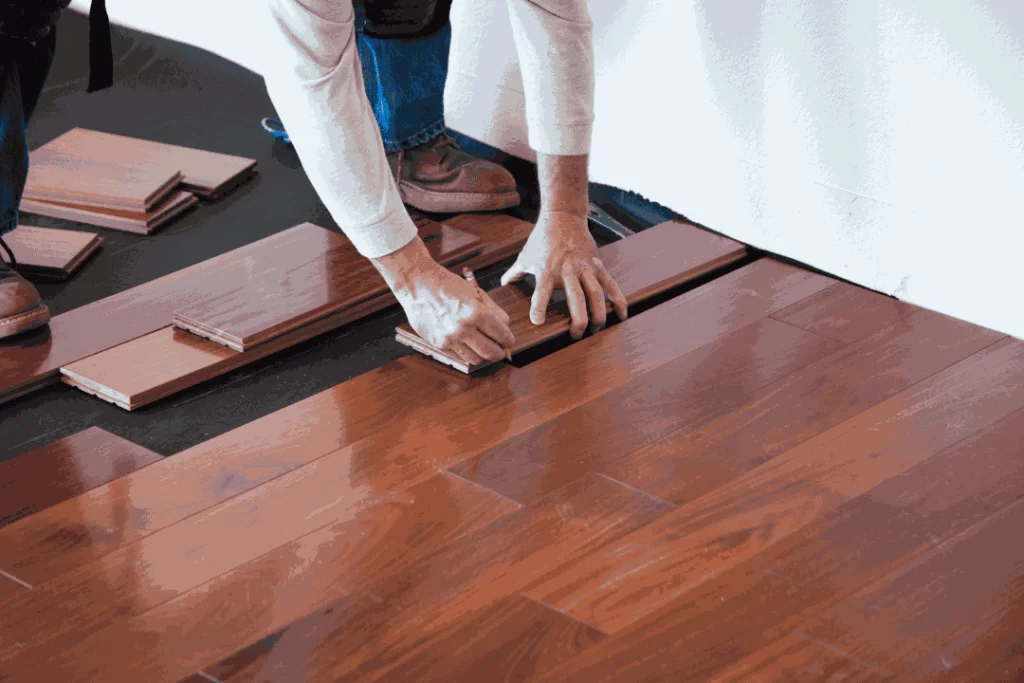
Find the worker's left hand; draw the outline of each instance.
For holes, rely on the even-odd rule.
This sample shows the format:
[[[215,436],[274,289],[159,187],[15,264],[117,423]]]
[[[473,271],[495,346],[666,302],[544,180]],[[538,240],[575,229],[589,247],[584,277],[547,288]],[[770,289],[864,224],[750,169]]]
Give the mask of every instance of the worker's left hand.
[[[542,213],[526,244],[515,263],[502,277],[502,286],[521,279],[528,273],[536,278],[536,287],[532,297],[530,319],[536,325],[543,324],[550,299],[555,288],[561,288],[565,294],[571,318],[570,333],[575,340],[581,338],[589,321],[595,329],[602,329],[606,323],[605,295],[610,299],[620,319],[628,317],[626,299],[598,256],[596,244],[588,229],[586,216],[573,213],[552,211]],[[588,303],[590,315],[588,320]]]

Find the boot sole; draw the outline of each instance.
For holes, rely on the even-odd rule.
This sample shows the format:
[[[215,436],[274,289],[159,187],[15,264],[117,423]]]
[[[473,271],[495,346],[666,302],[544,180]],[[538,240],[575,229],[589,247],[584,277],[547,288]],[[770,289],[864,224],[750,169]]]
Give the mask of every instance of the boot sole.
[[[0,339],[10,337],[46,325],[50,320],[50,314],[48,309],[44,304],[38,307],[30,310],[10,317],[0,319]]]
[[[399,184],[400,195],[405,203],[419,210],[432,213],[455,213],[500,210],[518,206],[521,200],[518,191],[498,193],[451,193],[430,191],[404,181]]]

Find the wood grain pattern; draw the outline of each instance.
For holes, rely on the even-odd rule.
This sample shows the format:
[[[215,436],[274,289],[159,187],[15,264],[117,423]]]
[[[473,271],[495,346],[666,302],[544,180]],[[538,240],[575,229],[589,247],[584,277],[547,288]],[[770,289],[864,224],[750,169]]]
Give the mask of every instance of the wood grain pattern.
[[[182,171],[182,182],[200,196],[219,196],[251,176],[255,169],[257,162],[253,159],[224,154],[79,128],[75,128],[44,145],[40,149],[89,158],[95,161],[116,164],[168,165]]]
[[[455,478],[440,475],[402,492],[382,492],[346,487],[342,471],[327,475],[323,466],[311,471],[298,470],[269,484],[275,490],[253,491],[36,587],[37,598],[24,595],[4,603],[5,620],[0,629],[0,667],[9,677],[41,668],[54,680],[62,679],[59,669],[48,670],[55,650],[69,652],[68,662],[78,671],[70,680],[85,676],[77,656],[83,652],[104,653],[95,643],[111,636],[123,641],[120,658],[100,657],[116,668],[146,658],[146,648],[132,645],[146,641],[145,619],[125,624],[128,619],[145,615],[151,625],[170,618],[191,623],[191,627],[165,631],[170,643],[177,636],[191,640],[192,647],[179,653],[184,658],[202,657],[213,648],[224,648],[211,640],[202,645],[192,630],[222,622],[236,609],[238,630],[231,639],[243,638],[284,617],[305,600],[313,599],[324,605],[347,592],[354,581],[367,581],[378,574],[401,566],[416,556],[486,526],[517,510],[517,505]],[[263,595],[272,587],[275,599],[256,604],[244,596]],[[166,680],[168,667],[162,666],[141,680]],[[203,664],[187,667],[169,679],[176,680],[209,661],[199,660]],[[15,633],[28,647],[14,648],[7,644]],[[265,616],[242,625],[258,610]]]
[[[499,372],[457,389],[442,401],[436,393],[409,388],[422,380],[407,376],[415,366],[395,364],[268,416],[174,457],[175,463],[189,462],[206,476],[232,478],[243,490],[330,453],[351,463],[353,478],[387,489],[425,479],[441,468],[451,466],[617,387],[639,373],[646,372],[829,286],[829,280],[771,260],[755,263],[573,346],[516,372]],[[51,510],[0,530],[0,567],[37,582],[175,522],[237,493],[184,483],[171,494],[158,474],[151,469],[124,480],[133,492],[133,505],[146,511],[113,521],[110,512],[124,507],[123,493],[111,488],[93,491],[67,511]],[[422,379],[434,385],[445,381],[432,373]],[[80,538],[82,542],[57,542],[60,537]],[[217,453],[216,462],[206,463],[208,453]],[[344,398],[344,407],[333,404],[335,396]],[[181,482],[189,472],[175,470]],[[358,414],[365,424],[350,422]],[[238,471],[251,472],[242,481]],[[296,431],[293,421],[305,426]]]
[[[880,329],[920,310],[914,306],[856,286],[841,283],[836,286],[774,315],[776,319],[847,344],[857,341]]]
[[[80,268],[100,247],[103,239],[95,233],[91,233],[40,227],[20,224],[17,228],[4,236],[4,240],[13,252],[18,264],[19,273],[31,279],[65,280]]]
[[[322,258],[298,267],[279,267],[271,258],[246,271],[218,295],[192,301],[176,310],[172,319],[175,325],[239,351],[246,351],[316,320],[333,314],[387,293],[389,288],[370,261],[361,256],[352,244],[341,235],[330,233],[335,237],[326,244]],[[479,239],[472,235],[431,221],[418,230],[432,257],[443,265],[450,266],[474,253],[479,248]]]
[[[28,576],[38,584],[171,525],[395,424],[395,415],[414,417],[450,397],[463,392],[463,387],[434,373],[417,371],[425,360],[412,358],[394,362],[182,452],[166,460],[0,529],[0,568]],[[168,477],[179,484],[172,489],[167,487]]]
[[[0,464],[0,527],[4,526],[116,479],[162,459],[160,455],[96,427],[90,428],[41,447]]]
[[[141,212],[106,209],[93,209],[72,204],[23,199],[20,207],[23,212],[78,222],[136,234],[150,234],[163,227],[195,206],[199,201],[189,192],[177,191],[147,211]]]
[[[652,227],[628,238],[602,247],[599,251],[602,261],[626,297],[628,303],[633,304],[739,259],[745,254],[745,246],[677,220]],[[490,290],[489,295],[510,317],[509,326],[515,338],[512,353],[518,353],[569,331],[570,320],[567,307],[563,301],[549,304],[544,325],[534,325],[529,318],[531,293],[521,282]],[[471,367],[443,351],[432,348],[405,323],[396,329],[396,340],[420,352],[426,347],[429,355],[463,372],[473,372],[484,365]]]
[[[918,463],[947,446],[974,433],[1024,405],[1024,342],[998,343],[871,408],[685,506],[605,551],[583,559],[534,586],[528,594],[608,633],[624,628],[710,575],[736,565],[819,518],[823,512],[836,507]],[[954,390],[960,400],[948,400]]]
[[[326,244],[336,241],[337,235],[312,224],[303,224],[152,281],[52,318],[48,327],[40,332],[21,337],[15,342],[0,343],[0,401],[9,400],[58,380],[61,367],[168,326],[174,312],[182,303],[214,297],[243,277],[250,263],[272,261],[283,268],[292,268],[322,259]]]
[[[41,148],[30,153],[30,162],[23,197],[30,200],[66,203],[87,207],[144,213],[167,197],[181,181],[182,176],[178,168],[167,164],[133,164],[104,162],[90,157]]]
[[[517,255],[525,244],[535,225],[513,217],[501,214],[464,214],[443,220],[444,224],[474,235],[482,241],[479,252],[460,264],[473,270],[484,268]]]
[[[450,471],[524,504],[590,471],[597,471],[644,446],[678,432],[688,433],[706,419],[738,405],[753,391],[837,350],[839,344],[769,319],[734,331],[660,368],[657,373],[645,374],[622,386],[526,433],[508,439],[478,457],[462,462]]]
[[[833,605],[928,553],[968,526],[1006,508],[1018,499],[1024,479],[1024,463],[1010,447],[1019,444],[1024,425],[1024,408],[891,479],[734,568],[721,571],[603,643],[600,649],[585,653],[541,679],[548,683],[585,680],[600,683],[706,681],[791,633]],[[1019,632],[1003,632],[1001,641],[993,628],[990,640],[978,644],[971,671],[1010,672],[1015,664],[1011,646]],[[975,472],[968,486],[958,487],[957,473]],[[967,676],[962,681],[1011,681],[997,677]],[[696,653],[691,657],[678,657],[679,652]],[[929,680],[958,680],[944,676]]]
[[[487,662],[474,662],[473,652],[458,653],[460,636],[473,632],[502,652],[531,634],[507,630],[518,624],[502,625],[502,611],[532,573],[570,555],[579,548],[603,546],[666,512],[671,506],[600,477],[589,476],[558,491],[531,507],[518,511],[392,571],[360,577],[358,595],[337,601],[290,624],[258,646],[205,669],[207,673],[228,683],[248,681],[362,681],[445,680],[431,664],[442,652],[453,652],[458,658],[445,664],[450,672],[461,664],[483,667]],[[525,674],[541,665],[550,666],[583,647],[561,645],[552,652],[534,648],[521,652],[518,671]],[[601,638],[596,632],[559,617],[560,630],[589,644]],[[517,626],[526,630],[542,611],[523,608],[529,618]],[[178,616],[190,611],[178,608]],[[514,677],[504,680],[528,680]]]
[[[844,683],[884,683],[892,679],[893,673],[800,632],[795,632],[713,678],[712,683],[773,683],[779,681],[790,683],[818,683],[822,681],[840,681]]]
[[[744,474],[905,389],[997,341],[1002,335],[923,309],[881,331],[750,395],[731,411],[690,430],[679,430],[602,470],[605,474],[677,503],[689,502]]]

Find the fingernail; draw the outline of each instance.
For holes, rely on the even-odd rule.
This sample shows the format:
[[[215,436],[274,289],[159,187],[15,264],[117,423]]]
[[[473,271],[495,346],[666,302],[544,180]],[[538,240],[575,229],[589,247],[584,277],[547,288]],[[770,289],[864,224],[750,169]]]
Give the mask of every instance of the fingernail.
[[[603,329],[603,325],[600,325],[594,324],[590,326],[590,330],[592,334],[595,334],[599,332]]]

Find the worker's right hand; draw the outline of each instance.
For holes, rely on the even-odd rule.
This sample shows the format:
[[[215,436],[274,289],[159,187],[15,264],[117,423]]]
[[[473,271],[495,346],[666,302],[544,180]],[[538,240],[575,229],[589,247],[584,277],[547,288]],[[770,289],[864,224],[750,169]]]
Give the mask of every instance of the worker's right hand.
[[[486,361],[501,361],[506,357],[505,350],[512,347],[514,338],[509,327],[509,317],[495,302],[474,283],[461,278],[437,263],[430,256],[421,240],[417,238],[408,245],[389,255],[374,260],[375,265],[385,278],[405,312],[414,331],[430,345],[459,358],[470,365],[478,365]]]

